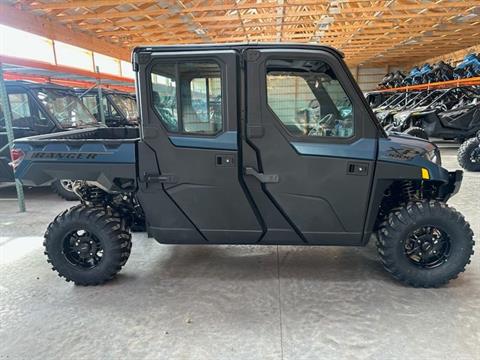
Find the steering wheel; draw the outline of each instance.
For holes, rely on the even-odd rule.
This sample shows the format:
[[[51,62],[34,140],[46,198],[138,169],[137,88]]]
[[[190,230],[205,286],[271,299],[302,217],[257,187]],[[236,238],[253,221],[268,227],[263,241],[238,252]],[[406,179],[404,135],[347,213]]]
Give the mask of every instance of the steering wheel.
[[[313,136],[317,135],[322,136],[324,135],[324,131],[323,130],[322,125],[329,122],[333,119],[333,114],[329,113],[321,118],[317,123],[308,133],[309,136]]]

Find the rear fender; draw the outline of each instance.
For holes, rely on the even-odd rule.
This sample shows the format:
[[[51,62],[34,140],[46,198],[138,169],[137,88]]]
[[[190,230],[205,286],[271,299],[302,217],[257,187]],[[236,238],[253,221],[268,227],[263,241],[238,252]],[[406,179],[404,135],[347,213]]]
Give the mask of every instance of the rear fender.
[[[16,165],[15,174],[24,185],[34,186],[47,185],[58,179],[82,180],[96,182],[107,191],[124,191],[136,188],[136,144],[132,142],[124,142],[116,144],[105,144],[98,142],[87,142],[75,145],[60,142],[50,143],[21,142],[21,140],[15,142],[14,148],[22,150],[24,154],[23,159]]]

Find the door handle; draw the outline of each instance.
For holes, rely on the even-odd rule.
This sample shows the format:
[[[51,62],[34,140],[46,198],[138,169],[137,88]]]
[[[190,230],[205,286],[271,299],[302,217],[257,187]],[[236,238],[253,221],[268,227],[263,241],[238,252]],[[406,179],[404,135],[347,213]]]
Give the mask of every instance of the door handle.
[[[351,175],[357,175],[364,176],[368,174],[369,167],[367,163],[357,162],[349,162],[347,165],[347,173]]]
[[[254,168],[250,167],[246,167],[245,170],[245,175],[249,176],[253,176],[262,183],[278,183],[279,181],[279,176],[275,174],[266,174],[257,172]]]

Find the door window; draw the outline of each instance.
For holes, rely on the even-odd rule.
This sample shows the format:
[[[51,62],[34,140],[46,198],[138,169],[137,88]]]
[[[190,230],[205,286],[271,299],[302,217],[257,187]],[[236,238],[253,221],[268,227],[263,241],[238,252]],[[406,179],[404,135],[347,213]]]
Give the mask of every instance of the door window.
[[[155,67],[152,72],[151,76],[152,86],[152,96],[153,106],[168,131],[173,132],[178,132],[179,128],[178,121],[176,94],[175,65],[171,64],[163,64]]]
[[[30,106],[28,96],[26,93],[9,93],[8,96],[10,104],[12,119],[13,126],[18,127],[31,127],[32,123],[32,115],[30,110]]]
[[[26,128],[43,133],[48,131],[53,127],[53,123],[48,119],[35,103],[31,103],[28,93],[23,92],[16,93],[9,93],[8,96],[12,117],[12,126],[19,128]],[[4,127],[5,121],[3,111],[0,111],[0,125]]]
[[[294,60],[288,61],[270,60],[267,64],[267,76],[266,80],[268,105],[290,134],[297,136],[332,137],[351,137],[354,133],[353,107],[351,102],[332,70],[326,63],[319,61],[304,61]]]
[[[213,62],[195,63],[186,62],[175,64],[163,64],[155,66],[152,72],[152,90],[153,106],[163,123],[170,132],[191,133],[201,135],[213,135],[223,130],[221,78],[219,65]]]
[[[97,101],[97,96],[95,95],[85,95],[81,97],[83,103],[87,108],[91,114],[93,114],[98,120],[98,113],[99,113]]]

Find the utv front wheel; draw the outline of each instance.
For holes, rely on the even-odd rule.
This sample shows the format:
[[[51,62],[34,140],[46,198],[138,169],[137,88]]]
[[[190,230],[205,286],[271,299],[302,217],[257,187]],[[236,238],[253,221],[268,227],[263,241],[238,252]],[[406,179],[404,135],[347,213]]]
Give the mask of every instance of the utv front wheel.
[[[476,138],[471,138],[463,143],[460,147],[458,151],[458,161],[461,167],[469,171],[480,171],[480,139]]]
[[[79,285],[98,285],[111,279],[118,273],[129,257],[131,246],[131,236],[127,229],[123,220],[114,216],[102,208],[89,207],[82,205],[78,205],[69,209],[57,216],[53,222],[49,225],[45,235],[44,247],[48,262],[52,264],[52,268],[62,277]]]
[[[422,139],[427,140],[429,139],[427,134],[424,129],[423,129],[419,127],[411,127],[404,131],[404,133],[405,133],[412,136],[417,137]]]
[[[457,277],[459,273],[463,272],[473,253],[473,233],[469,225],[461,214],[444,203],[436,201],[423,201],[419,202],[412,202],[402,207],[392,210],[384,223],[380,226],[377,246],[380,257],[386,270],[391,273],[394,278],[414,287],[438,287]]]
[[[66,179],[59,179],[52,183],[52,188],[54,192],[64,199],[68,201],[79,201],[79,200],[78,196],[73,192],[72,184],[74,183],[70,180]]]

